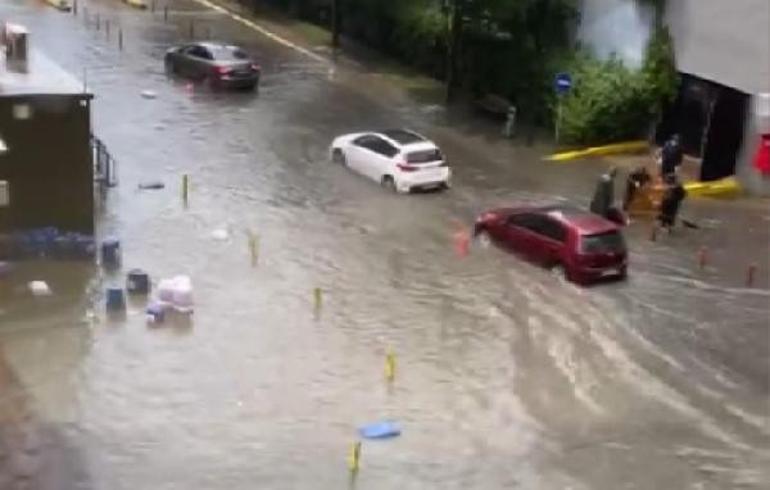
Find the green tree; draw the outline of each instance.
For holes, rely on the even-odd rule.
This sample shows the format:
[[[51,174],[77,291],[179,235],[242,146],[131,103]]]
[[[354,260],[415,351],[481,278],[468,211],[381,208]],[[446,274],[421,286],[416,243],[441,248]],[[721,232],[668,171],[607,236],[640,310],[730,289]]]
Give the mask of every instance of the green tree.
[[[606,143],[647,136],[650,124],[657,120],[665,106],[673,101],[678,89],[679,78],[676,70],[671,38],[665,27],[658,27],[649,42],[642,68],[638,70],[628,69],[621,61],[614,59],[604,62],[584,53],[576,57],[572,64],[572,69],[576,83],[573,92],[564,98],[562,132],[564,143],[593,144]]]

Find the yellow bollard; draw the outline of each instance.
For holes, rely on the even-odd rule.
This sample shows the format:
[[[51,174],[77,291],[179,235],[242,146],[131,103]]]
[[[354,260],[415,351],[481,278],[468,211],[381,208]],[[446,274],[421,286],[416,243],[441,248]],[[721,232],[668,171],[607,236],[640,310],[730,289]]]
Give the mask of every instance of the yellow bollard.
[[[320,310],[322,306],[322,290],[320,287],[316,287],[313,292],[314,298],[314,307],[316,311]]]
[[[395,378],[396,362],[395,354],[389,349],[386,355],[385,372],[385,377],[388,382],[393,382]]]
[[[350,472],[354,474],[358,472],[360,466],[361,446],[361,442],[356,440],[351,446],[348,458],[348,465]]]
[[[252,267],[256,267],[258,263],[259,245],[258,236],[250,232],[249,233],[249,246],[251,259],[251,263]]]
[[[189,188],[189,176],[185,173],[182,178],[182,199],[185,206],[185,208],[188,204]]]

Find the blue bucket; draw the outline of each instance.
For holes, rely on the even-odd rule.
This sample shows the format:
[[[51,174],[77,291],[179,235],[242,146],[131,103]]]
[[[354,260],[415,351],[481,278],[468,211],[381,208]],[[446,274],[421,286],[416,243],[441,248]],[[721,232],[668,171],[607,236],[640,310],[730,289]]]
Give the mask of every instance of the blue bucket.
[[[126,288],[129,294],[134,294],[147,295],[150,291],[150,280],[147,273],[140,269],[133,269],[127,273],[127,286]]]
[[[146,311],[147,316],[149,320],[156,323],[160,323],[164,321],[165,315],[165,308],[161,303],[154,302],[147,306]]]
[[[102,260],[102,265],[110,267],[115,267],[119,266],[121,253],[120,252],[120,243],[118,239],[114,238],[108,238],[103,241],[101,246]]]
[[[75,247],[75,251],[78,258],[92,260],[96,255],[96,244],[94,238],[90,236],[86,235],[77,234],[74,239]]]
[[[122,288],[108,288],[106,291],[106,306],[107,310],[112,311],[120,311],[124,310],[126,305],[125,300],[124,292]]]

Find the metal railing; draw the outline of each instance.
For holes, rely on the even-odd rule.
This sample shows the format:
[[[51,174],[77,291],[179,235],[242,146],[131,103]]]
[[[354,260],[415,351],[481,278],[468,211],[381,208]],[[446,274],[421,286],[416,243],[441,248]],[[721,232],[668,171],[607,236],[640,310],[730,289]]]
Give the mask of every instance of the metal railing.
[[[108,151],[106,145],[97,137],[91,134],[91,146],[93,154],[94,170],[94,175],[95,179],[100,185],[108,187],[114,187],[118,184],[117,173],[117,162]]]

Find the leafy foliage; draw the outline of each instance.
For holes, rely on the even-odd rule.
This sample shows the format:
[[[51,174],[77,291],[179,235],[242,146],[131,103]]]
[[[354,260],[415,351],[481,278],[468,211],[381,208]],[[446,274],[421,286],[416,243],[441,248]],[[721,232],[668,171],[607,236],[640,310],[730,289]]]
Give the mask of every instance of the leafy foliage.
[[[662,14],[665,0],[641,0],[656,6],[656,32],[650,43],[642,70],[630,70],[617,60],[601,62],[583,53],[575,54],[570,38],[578,18],[579,0],[337,0],[342,16],[342,29],[345,34],[440,78],[448,76],[447,49],[454,34],[459,40],[454,78],[475,96],[492,93],[507,98],[517,105],[521,118],[531,124],[548,125],[553,124],[555,101],[552,84],[554,73],[570,69],[576,81],[575,91],[564,99],[562,129],[565,143],[596,143],[640,136],[675,94],[678,81],[674,66],[670,35],[662,26]],[[328,23],[331,0],[249,0],[257,2],[269,2],[317,22]],[[451,32],[450,15],[456,11],[461,19],[458,32]]]
[[[665,29],[660,28],[651,39],[641,70],[632,70],[616,59],[600,61],[584,53],[576,57],[572,64],[576,87],[563,101],[561,128],[562,142],[577,144],[593,144],[613,142],[646,136],[651,123],[659,116],[664,105],[672,101],[676,93],[678,83],[670,37]]]

